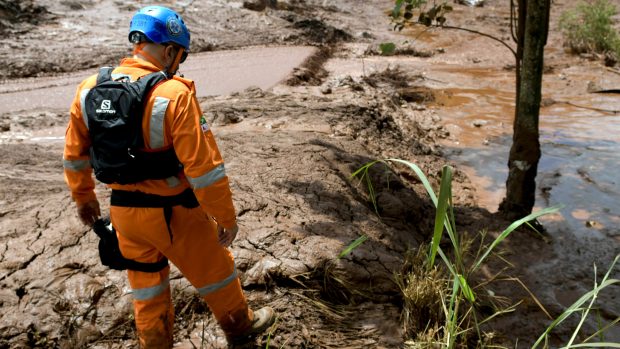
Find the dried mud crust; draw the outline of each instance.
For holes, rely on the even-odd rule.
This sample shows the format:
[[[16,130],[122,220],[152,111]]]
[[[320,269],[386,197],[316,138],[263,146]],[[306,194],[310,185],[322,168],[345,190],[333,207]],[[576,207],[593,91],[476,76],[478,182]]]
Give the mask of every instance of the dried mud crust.
[[[362,164],[387,154],[412,158],[430,174],[437,174],[443,162],[431,142],[433,132],[441,133],[441,128],[423,130],[419,121],[433,116],[428,113],[405,107],[388,86],[381,91],[366,82],[346,79],[333,82],[333,93],[327,97],[305,93],[273,94],[254,89],[230,97],[205,99],[201,104],[215,130],[232,183],[241,231],[233,246],[239,271],[252,305],[271,305],[282,315],[270,341],[271,345],[289,347],[396,346],[401,340],[397,290],[392,274],[400,270],[403,254],[409,248],[416,248],[431,224],[432,205],[420,185],[410,179],[392,173],[388,185],[383,181],[386,171],[378,167],[371,173],[377,184],[379,218],[366,198],[365,186],[350,178],[350,174]],[[135,340],[131,316],[131,298],[123,273],[108,270],[99,265],[95,235],[78,222],[62,177],[61,144],[41,145],[11,143],[3,145],[0,172],[0,301],[3,311],[0,317],[0,347],[81,347],[87,344],[104,347],[131,344]],[[177,341],[200,329],[198,322],[208,310],[195,299],[194,289],[174,270],[172,280],[177,308]],[[471,205],[473,201],[465,179],[459,176],[456,191],[460,204]],[[343,248],[361,235],[368,235],[368,241],[350,255],[340,259],[336,258]],[[214,347],[222,345],[213,335],[221,334],[211,319],[202,325],[212,337]],[[105,211],[108,192],[99,186],[98,194]],[[362,93],[372,97],[367,99],[358,98]],[[34,112],[33,119],[46,117]]]

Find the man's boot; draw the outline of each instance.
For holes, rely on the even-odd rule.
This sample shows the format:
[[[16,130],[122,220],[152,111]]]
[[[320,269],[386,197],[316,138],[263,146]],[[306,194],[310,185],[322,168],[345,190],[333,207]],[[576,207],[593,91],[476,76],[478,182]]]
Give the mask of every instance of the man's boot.
[[[242,348],[244,345],[249,344],[254,340],[257,335],[263,332],[271,326],[276,321],[276,312],[270,307],[267,306],[253,312],[254,316],[252,324],[244,333],[237,335],[227,336],[227,340],[230,348]]]

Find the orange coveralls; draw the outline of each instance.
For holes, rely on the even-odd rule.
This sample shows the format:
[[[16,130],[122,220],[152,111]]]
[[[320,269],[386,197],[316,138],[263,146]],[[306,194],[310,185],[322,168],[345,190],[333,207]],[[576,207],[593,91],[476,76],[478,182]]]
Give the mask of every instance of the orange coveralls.
[[[161,180],[150,180],[128,185],[108,185],[113,189],[168,196],[176,195],[191,187],[201,207],[191,209],[180,206],[173,206],[169,230],[161,208],[141,208],[112,206],[110,212],[113,225],[117,231],[120,249],[124,257],[140,262],[153,263],[165,257],[176,265],[203,297],[227,336],[239,335],[250,327],[253,316],[241,289],[232,254],[218,242],[217,225],[230,229],[236,220],[229,184],[224,168],[224,163],[212,134],[204,120],[196,97],[193,81],[176,77],[154,87],[145,107],[142,124],[146,149],[159,149],[172,146],[184,168],[177,176]],[[169,266],[157,273],[150,273],[128,270],[128,277],[134,298],[135,321],[141,346],[149,348],[172,348],[174,314],[169,284]],[[94,191],[95,186],[89,161],[90,139],[82,107],[87,93],[96,83],[96,74],[81,83],[71,107],[63,159],[65,178],[76,204],[82,204],[96,199]],[[136,58],[125,58],[113,72],[112,79],[127,76],[133,81],[147,74],[161,69],[147,61]]]

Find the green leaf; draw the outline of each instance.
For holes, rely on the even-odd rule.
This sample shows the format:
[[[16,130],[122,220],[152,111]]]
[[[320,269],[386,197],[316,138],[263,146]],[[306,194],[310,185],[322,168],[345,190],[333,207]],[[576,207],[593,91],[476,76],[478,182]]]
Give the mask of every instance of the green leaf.
[[[380,52],[381,50],[381,55],[393,55],[396,49],[396,45],[394,43],[390,42],[386,43],[381,43],[379,46]]]
[[[435,258],[446,220],[446,214],[451,190],[452,172],[449,166],[444,166],[442,170],[442,175],[440,187],[439,198],[436,205],[437,206],[435,218],[434,232],[433,235],[430,252],[428,258],[428,266],[429,270],[434,264]]]
[[[435,206],[437,206],[437,198],[431,185],[428,179],[420,168],[415,164],[408,161],[394,158],[390,158],[385,160],[386,161],[400,163],[405,165],[409,167],[418,177],[429,195]]]
[[[392,16],[395,20],[396,19],[400,16],[400,13],[404,0],[396,0],[395,3],[395,5],[392,12]]]
[[[592,347],[611,348],[620,348],[620,343],[602,342],[598,343],[590,343],[574,344],[566,347],[562,347],[559,349],[578,348],[588,348]]]
[[[469,286],[466,280],[463,276],[459,274],[458,277],[461,289],[465,297],[470,303],[474,303],[475,299],[475,296],[472,290]]]
[[[511,233],[523,224],[544,215],[557,212],[565,205],[557,205],[536,212],[529,215],[514,222],[497,237],[490,246],[474,265],[472,269],[472,272],[477,270],[492,251],[498,244],[502,241]]]
[[[431,21],[434,20],[437,15],[438,11],[439,11],[440,7],[435,6],[429,10],[426,15]]]
[[[366,235],[362,235],[350,244],[339,254],[337,258],[339,259],[349,254],[350,253],[360,245],[365,242],[368,238],[368,236]]]
[[[425,13],[422,13],[419,15],[418,22],[426,26],[430,26],[432,25],[432,21],[430,17]]]

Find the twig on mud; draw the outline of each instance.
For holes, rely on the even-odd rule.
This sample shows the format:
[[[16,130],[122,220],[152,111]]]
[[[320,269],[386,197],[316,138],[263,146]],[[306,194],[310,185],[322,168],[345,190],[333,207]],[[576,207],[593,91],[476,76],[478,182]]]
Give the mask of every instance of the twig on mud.
[[[103,335],[93,342],[89,343],[92,344],[102,342],[110,340],[114,340],[113,334],[117,329],[130,324],[134,322],[132,318],[128,318],[127,320],[118,323],[106,331]]]
[[[605,69],[611,72],[618,74],[620,74],[620,70],[617,70],[609,67],[605,67]]]
[[[429,31],[432,27],[426,27],[425,30],[424,30],[417,35],[414,39],[414,41],[417,41],[421,36]]]
[[[328,315],[337,320],[340,321],[344,320],[346,318],[344,312],[333,307],[325,303],[311,298],[300,293],[294,292],[290,293],[301,298],[314,305],[325,314]]]
[[[511,277],[510,278],[498,279],[501,281],[511,281],[516,282],[522,286],[524,290],[526,290],[530,296],[539,307],[545,314],[548,318],[552,320],[553,318],[542,304],[538,299],[532,292],[519,278]]]
[[[433,27],[445,28],[446,29],[460,30],[480,35],[491,39],[502,44],[504,46],[509,49],[514,56],[517,57],[517,53],[516,52],[512,47],[502,40],[490,34],[484,33],[476,30],[465,28],[453,26],[443,25],[434,25]]]
[[[573,106],[574,107],[590,110],[606,113],[616,114],[620,113],[620,110],[605,109],[593,107],[590,107],[576,104],[569,101],[556,101],[557,103],[561,103]]]

